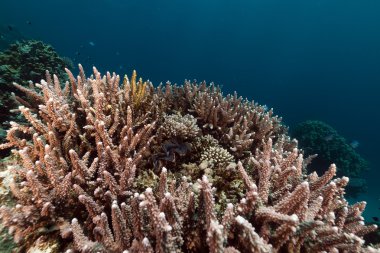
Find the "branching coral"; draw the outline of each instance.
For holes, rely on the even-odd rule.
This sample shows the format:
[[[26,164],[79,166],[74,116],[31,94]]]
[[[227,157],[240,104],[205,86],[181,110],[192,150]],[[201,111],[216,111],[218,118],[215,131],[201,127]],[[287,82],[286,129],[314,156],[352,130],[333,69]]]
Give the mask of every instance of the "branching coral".
[[[63,69],[66,67],[73,67],[66,58],[59,56],[53,47],[40,41],[32,40],[24,40],[10,45],[8,49],[0,53],[0,85],[1,89],[0,100],[0,129],[9,127],[9,121],[14,121],[17,115],[10,113],[9,111],[17,108],[14,97],[10,96],[12,92],[16,93],[16,99],[25,101],[25,95],[17,90],[11,83],[16,82],[25,87],[28,87],[28,82],[38,82],[45,76],[45,70],[48,70],[52,73],[56,73],[61,78],[65,77]],[[0,141],[5,142],[5,136],[2,136],[0,130]]]
[[[144,99],[146,90],[147,82],[143,82],[141,77],[137,82],[137,74],[135,70],[134,70],[132,74],[130,82],[127,76],[124,77],[124,87],[129,87],[131,95],[132,102],[132,106],[137,107],[137,109]]]
[[[93,77],[87,79],[80,65],[80,75],[76,78],[67,70],[70,81],[62,91],[58,78],[49,76],[32,90],[27,90],[38,103],[38,108],[18,107],[30,125],[13,124],[7,135],[8,143],[2,144],[2,148],[11,146],[20,159],[11,169],[14,177],[10,187],[17,201],[16,207],[3,206],[0,211],[3,224],[8,227],[18,243],[28,243],[25,234],[36,234],[39,229],[49,227],[59,228],[63,250],[85,252],[332,252],[363,252],[373,250],[365,247],[362,236],[377,227],[364,225],[362,215],[365,205],[364,201],[350,206],[343,196],[348,181],[346,177],[333,179],[337,170],[334,164],[323,176],[304,174],[307,161],[296,147],[296,143],[287,136],[279,118],[263,107],[234,96],[223,97],[218,87],[186,82],[184,86],[168,85],[155,88],[150,82],[133,89],[134,81],[119,84],[119,75],[107,73],[103,78],[95,68]],[[171,152],[181,159],[167,159],[169,166],[154,170],[158,154],[165,154],[159,158],[167,158]],[[213,166],[205,166],[201,159],[214,161]],[[44,230],[49,234],[58,230]],[[200,155],[202,149],[208,155]]]
[[[229,163],[233,162],[234,158],[226,149],[219,147],[210,147],[204,151],[201,155],[201,161],[205,161],[207,162],[209,166],[216,167],[224,167],[228,165]]]
[[[163,138],[177,138],[182,140],[186,140],[194,138],[199,135],[200,131],[199,127],[197,125],[196,120],[193,116],[188,114],[183,116],[176,114],[170,115],[165,115],[161,126],[159,130],[158,135]]]

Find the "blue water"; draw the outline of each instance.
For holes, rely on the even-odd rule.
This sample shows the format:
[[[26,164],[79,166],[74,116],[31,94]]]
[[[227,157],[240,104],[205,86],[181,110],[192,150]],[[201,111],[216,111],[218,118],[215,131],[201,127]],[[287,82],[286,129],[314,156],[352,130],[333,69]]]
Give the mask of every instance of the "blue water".
[[[367,217],[379,216],[380,188],[376,186],[380,177],[379,165],[380,121],[380,41],[380,1],[376,0],[261,0],[239,1],[216,0],[202,1],[198,0],[186,1],[100,0],[32,1],[0,0],[0,24],[13,26],[28,38],[40,39],[53,45],[60,54],[75,59],[75,63],[82,63],[89,71],[94,64],[103,72],[107,70],[130,74],[133,68],[145,79],[149,78],[156,84],[170,80],[181,84],[184,79],[193,79],[211,81],[223,86],[225,93],[235,91],[244,96],[274,108],[276,113],[283,117],[285,123],[292,127],[297,123],[309,119],[318,119],[328,123],[349,140],[357,140],[360,144],[357,151],[371,163],[371,170],[364,175],[369,185],[369,192],[359,198],[368,200]]]

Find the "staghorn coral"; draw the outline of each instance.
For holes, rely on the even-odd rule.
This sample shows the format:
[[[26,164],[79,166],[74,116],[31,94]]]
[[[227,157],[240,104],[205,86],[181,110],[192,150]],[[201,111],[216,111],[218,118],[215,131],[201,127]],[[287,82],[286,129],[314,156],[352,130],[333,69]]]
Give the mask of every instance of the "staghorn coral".
[[[131,101],[131,106],[138,108],[145,98],[145,94],[146,90],[147,82],[143,82],[141,77],[137,82],[137,73],[134,69],[131,78],[130,82],[127,75],[126,77],[125,75],[123,83],[125,87],[130,87],[127,89],[131,89],[127,92],[130,93]]]
[[[25,94],[21,92],[12,85],[14,81],[25,87],[28,87],[28,82],[31,81],[31,83],[38,82],[44,77],[46,70],[56,74],[62,79],[66,77],[64,70],[63,72],[64,67],[73,67],[72,63],[68,57],[60,57],[51,45],[46,44],[41,41],[33,40],[23,40],[10,45],[9,48],[0,53],[0,87],[2,92],[0,95],[0,141],[4,143],[5,139],[1,130],[9,127],[9,121],[19,120],[16,114],[9,111],[18,108],[15,99],[25,101]],[[17,97],[12,97],[11,93],[16,93]]]
[[[323,252],[370,252],[375,250],[364,246],[363,235],[376,229],[376,226],[364,226],[362,214],[365,207],[365,201],[351,205],[344,199],[344,189],[348,182],[346,177],[334,179],[337,166],[331,165],[324,175],[304,174],[308,161],[296,147],[296,142],[289,138],[280,118],[273,116],[273,111],[234,96],[223,97],[217,86],[187,82],[182,86],[168,84],[156,88],[150,83],[133,88],[136,83],[125,78],[122,86],[119,82],[121,77],[108,73],[103,77],[94,67],[94,75],[87,79],[80,65],[80,75],[76,78],[67,70],[69,80],[63,90],[57,77],[47,74],[45,81],[35,85],[36,89],[22,90],[30,94],[38,108],[20,106],[19,110],[28,121],[29,125],[14,123],[7,133],[8,143],[2,144],[0,148],[11,147],[20,160],[9,169],[14,175],[9,187],[17,201],[15,206],[2,206],[0,210],[2,222],[14,236],[16,243],[30,245],[41,236],[60,234],[61,251],[72,252]],[[200,146],[202,142],[208,145],[204,149],[222,149],[231,164],[212,167],[201,164]],[[190,144],[180,159],[168,159],[171,163],[155,172],[155,160],[158,152],[179,154],[183,147],[178,138]],[[171,120],[176,124],[184,119],[178,112],[187,117],[192,130],[197,129],[197,135],[188,135],[187,125],[180,126],[187,128],[171,134],[161,128]]]

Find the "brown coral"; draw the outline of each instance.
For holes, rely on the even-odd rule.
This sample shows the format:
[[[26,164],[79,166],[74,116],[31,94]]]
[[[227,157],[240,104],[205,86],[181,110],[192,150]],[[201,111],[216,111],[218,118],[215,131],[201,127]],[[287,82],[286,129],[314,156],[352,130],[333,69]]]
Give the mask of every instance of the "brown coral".
[[[209,166],[216,167],[224,167],[228,165],[230,163],[234,161],[234,157],[225,149],[221,147],[215,146],[217,147],[213,146],[204,150],[204,151],[201,155],[201,159],[200,157],[201,162],[207,162]]]
[[[182,116],[178,114],[174,114],[170,115],[165,115],[163,118],[163,122],[161,126],[158,131],[158,135],[162,138],[170,139],[171,138],[178,138],[182,140],[186,140],[194,138],[200,134],[200,130],[197,124],[196,120],[192,115],[188,114]]]
[[[37,115],[33,108],[19,107],[20,111],[29,122],[29,127],[14,123],[7,136],[9,143],[3,144],[3,148],[12,146],[21,161],[12,168],[14,179],[10,186],[17,201],[16,207],[4,206],[0,209],[3,224],[8,227],[18,243],[38,238],[34,235],[24,239],[27,234],[35,235],[41,230],[45,234],[58,232],[47,228],[59,228],[64,244],[62,248],[69,251],[90,252],[221,252],[363,252],[371,249],[364,247],[363,235],[375,229],[375,226],[364,226],[362,215],[365,202],[349,205],[343,196],[348,177],[333,179],[337,168],[333,164],[323,177],[313,173],[307,176],[304,172],[306,163],[296,145],[286,134],[286,129],[272,111],[236,96],[223,97],[218,87],[186,82],[184,86],[170,85],[154,88],[151,83],[136,83],[135,73],[130,84],[127,80],[120,87],[118,75],[108,73],[103,78],[94,67],[94,77],[86,78],[80,65],[80,75],[76,78],[68,71],[70,81],[62,91],[58,80],[48,74],[46,80],[35,86],[39,89],[30,91],[39,103]],[[216,154],[223,154],[218,168],[202,167],[200,157],[218,161]],[[159,158],[171,162],[169,168],[162,167],[154,174],[154,163],[158,153],[164,153]],[[184,141],[189,146],[183,156],[175,160],[167,159],[167,153],[179,154]],[[209,144],[207,156],[194,153],[202,150],[200,138],[209,135],[203,141]],[[190,166],[195,166],[200,174],[197,180],[184,173]],[[233,160],[238,163],[226,165]]]

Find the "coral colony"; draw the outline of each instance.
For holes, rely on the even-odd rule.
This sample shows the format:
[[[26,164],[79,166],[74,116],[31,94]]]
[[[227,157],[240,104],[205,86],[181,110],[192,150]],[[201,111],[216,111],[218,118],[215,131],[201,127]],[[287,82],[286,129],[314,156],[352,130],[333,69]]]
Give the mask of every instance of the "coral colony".
[[[63,89],[57,76],[46,73],[46,79],[29,88],[15,84],[29,99],[17,99],[23,104],[18,110],[30,124],[12,123],[7,135],[8,142],[1,145],[1,149],[12,148],[17,161],[10,168],[13,178],[9,185],[17,205],[1,207],[1,220],[19,244],[30,244],[40,233],[57,233],[63,252],[322,252],[376,252],[375,248],[364,245],[363,235],[377,229],[375,225],[365,226],[362,215],[366,202],[349,205],[343,195],[349,178],[334,178],[337,168],[333,163],[323,175],[312,173],[306,176],[306,167],[310,162],[297,147],[297,142],[289,137],[280,119],[265,107],[233,95],[224,96],[216,85],[186,81],[182,87],[169,83],[155,87],[148,81],[138,80],[135,71],[129,80],[126,76],[121,83],[119,75],[107,73],[103,78],[95,67],[93,76],[87,78],[79,65],[80,73],[76,79],[68,69],[69,80]]]
[[[9,111],[18,106],[13,99],[12,93],[21,96],[22,93],[17,90],[11,83],[16,82],[22,85],[28,85],[28,81],[39,82],[44,76],[45,70],[49,70],[51,72],[56,74],[61,77],[64,77],[64,66],[69,68],[73,66],[71,60],[66,57],[60,57],[51,45],[46,44],[41,41],[31,40],[24,40],[10,45],[8,49],[0,53],[0,85],[1,89],[0,96],[0,142],[5,142],[5,131],[1,130],[9,128],[8,121],[16,121],[18,115]]]

